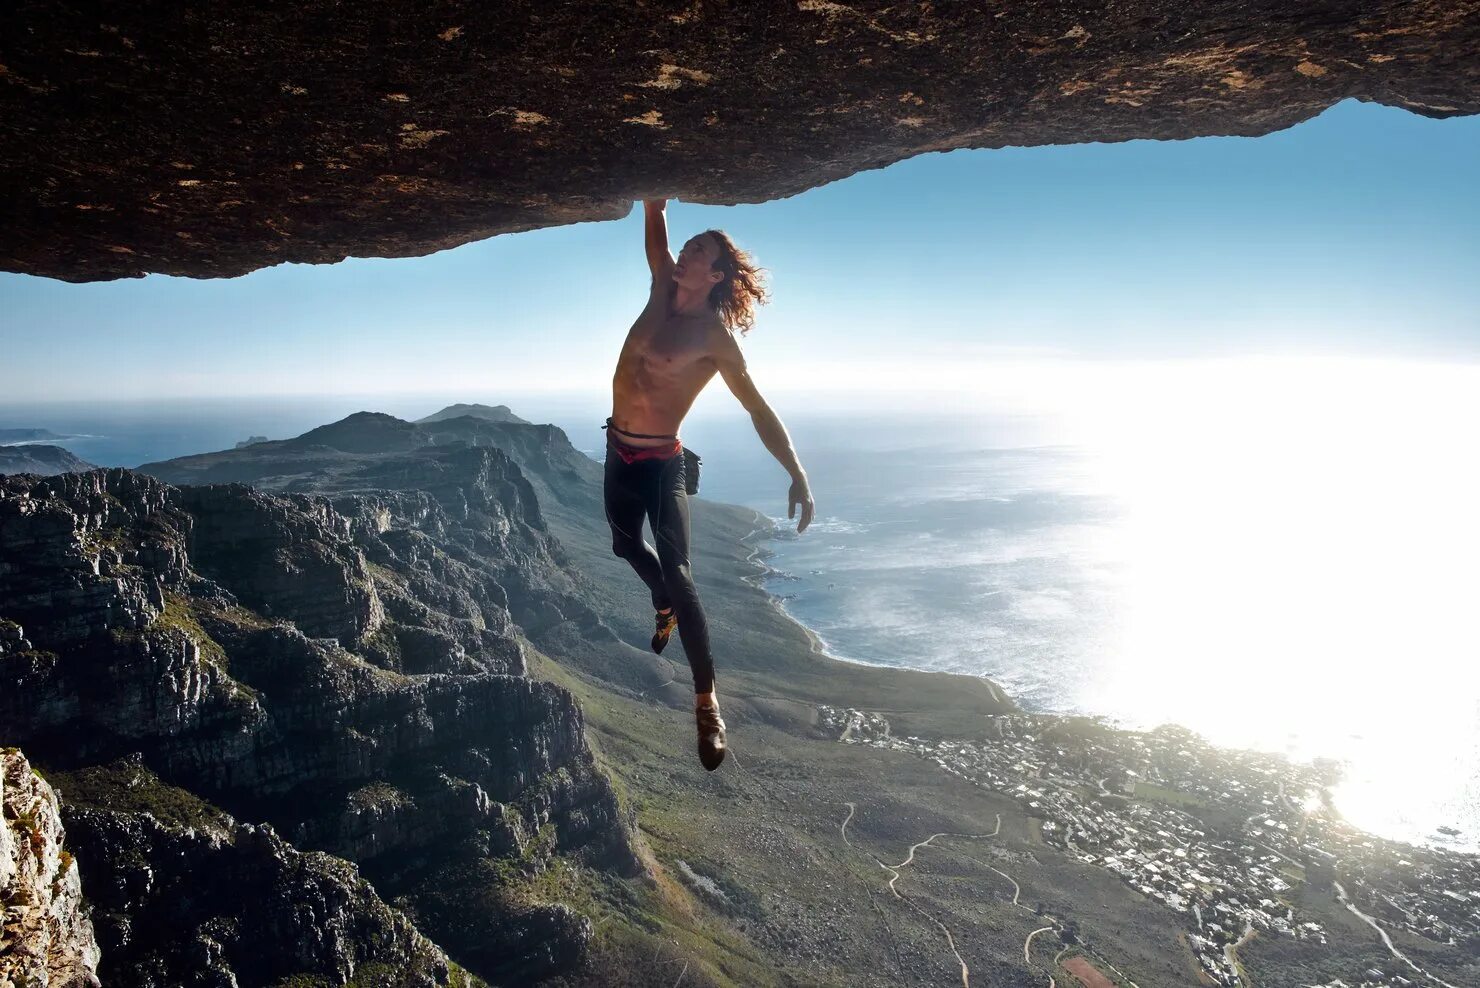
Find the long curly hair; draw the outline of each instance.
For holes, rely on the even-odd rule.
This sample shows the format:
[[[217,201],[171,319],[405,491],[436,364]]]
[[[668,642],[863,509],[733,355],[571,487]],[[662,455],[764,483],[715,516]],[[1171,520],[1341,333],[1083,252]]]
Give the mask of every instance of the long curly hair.
[[[741,249],[721,230],[711,229],[703,232],[714,237],[720,248],[719,256],[713,263],[713,269],[721,271],[726,277],[711,289],[708,298],[709,305],[718,311],[724,324],[745,334],[753,327],[756,306],[769,301],[769,294],[761,276],[766,269],[758,267],[749,253]]]

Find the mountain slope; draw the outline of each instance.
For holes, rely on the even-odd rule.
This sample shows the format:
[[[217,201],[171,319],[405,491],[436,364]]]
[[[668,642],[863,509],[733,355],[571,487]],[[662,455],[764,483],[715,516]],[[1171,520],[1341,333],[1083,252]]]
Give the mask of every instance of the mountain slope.
[[[33,474],[41,476],[50,476],[62,473],[87,471],[96,467],[61,447],[49,445],[28,445],[0,446],[0,474]]]
[[[533,877],[553,866],[631,872],[637,868],[628,823],[584,740],[581,712],[566,690],[525,677],[526,648],[506,591],[520,568],[557,570],[536,509],[508,459],[491,449],[447,450],[470,473],[456,494],[275,495],[235,486],[177,489],[126,469],[0,482],[0,625],[0,719],[7,743],[18,743],[50,772],[64,771],[106,793],[166,787],[156,808],[191,804],[191,816],[229,814],[272,824],[265,831],[225,821],[201,834],[124,814],[115,800],[83,800],[84,786],[63,787],[63,809],[87,885],[132,887],[141,856],[155,874],[196,890],[188,899],[102,897],[120,924],[101,926],[104,983],[146,984],[145,970],[191,970],[195,930],[218,920],[245,934],[243,910],[265,908],[284,919],[328,895],[356,929],[389,922],[381,951],[344,956],[389,959],[408,983],[451,983],[444,947],[485,978],[537,977],[579,960],[590,922],[532,889]],[[302,875],[309,864],[328,884],[293,880],[273,893],[200,896],[196,868],[223,875]],[[245,985],[316,970],[326,956],[317,946],[298,968],[266,968],[227,945],[221,961]],[[445,908],[447,890],[480,869],[501,877],[455,911]],[[300,847],[356,862],[375,889],[334,877],[347,866],[297,854]],[[486,532],[473,546],[437,537],[463,522]],[[529,607],[559,591],[534,580],[518,586]],[[127,924],[168,915],[140,942]],[[381,899],[393,900],[438,946],[431,945]],[[323,936],[320,919],[299,932]]]

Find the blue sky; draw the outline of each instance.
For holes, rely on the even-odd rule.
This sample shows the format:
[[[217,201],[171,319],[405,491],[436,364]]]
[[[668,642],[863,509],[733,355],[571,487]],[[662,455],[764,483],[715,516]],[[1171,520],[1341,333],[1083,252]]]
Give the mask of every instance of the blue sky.
[[[707,226],[723,226],[770,271],[774,298],[745,345],[762,390],[969,387],[973,369],[1018,359],[1152,360],[1283,354],[1349,355],[1474,362],[1480,353],[1480,117],[1438,121],[1350,100],[1295,128],[1257,139],[1221,138],[929,154],[783,200],[740,208],[669,204],[672,245]],[[603,391],[624,333],[646,297],[640,210],[624,219],[501,237],[423,258],[351,260],[332,266],[282,266],[232,280],[147,279],[87,285],[0,274],[0,392],[12,400],[253,395],[443,393],[473,396],[532,390]]]

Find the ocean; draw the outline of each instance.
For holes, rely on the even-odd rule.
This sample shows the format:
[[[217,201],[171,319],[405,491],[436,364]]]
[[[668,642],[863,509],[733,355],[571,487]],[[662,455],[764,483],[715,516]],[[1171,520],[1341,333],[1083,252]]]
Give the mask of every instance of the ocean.
[[[785,520],[787,479],[744,416],[703,407],[684,425],[684,440],[704,457],[701,496],[746,505],[772,518],[765,586],[840,659],[989,676],[1032,710],[1094,715],[1133,729],[1179,722],[1217,743],[1344,762],[1336,804],[1352,823],[1387,838],[1473,850],[1480,844],[1480,631],[1472,617],[1480,594],[1480,525],[1469,515],[1480,489],[1467,446],[1465,409],[1418,407],[1427,429],[1396,442],[1390,404],[1378,422],[1359,388],[1330,392],[1320,414],[1299,419],[1310,389],[1273,389],[1255,411],[1192,401],[1170,417],[1161,398],[1081,418],[961,406],[791,412],[777,401],[811,478],[819,512],[804,536]],[[127,465],[230,446],[252,434],[282,439],[364,408],[414,419],[451,402],[451,398],[344,398],[0,407],[0,427],[40,427],[84,437],[58,443],[96,464]],[[579,449],[601,456],[603,408],[591,398],[499,398],[527,418],[562,425]]]

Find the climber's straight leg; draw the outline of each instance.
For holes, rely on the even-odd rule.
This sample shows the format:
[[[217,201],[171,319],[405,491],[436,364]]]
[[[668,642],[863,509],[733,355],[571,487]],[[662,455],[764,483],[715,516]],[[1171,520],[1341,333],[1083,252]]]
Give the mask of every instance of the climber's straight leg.
[[[659,556],[643,539],[642,526],[652,497],[643,489],[655,486],[657,463],[651,461],[626,464],[616,452],[609,448],[606,463],[604,486],[605,512],[611,529],[613,553],[628,562],[649,589],[655,610],[665,610],[671,607]]]
[[[692,669],[695,693],[702,694],[714,692],[714,669],[707,622],[693,578],[690,555],[690,521],[684,458],[681,453],[661,462],[649,508],[649,521],[653,530],[664,583],[678,621],[678,630]]]

